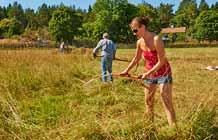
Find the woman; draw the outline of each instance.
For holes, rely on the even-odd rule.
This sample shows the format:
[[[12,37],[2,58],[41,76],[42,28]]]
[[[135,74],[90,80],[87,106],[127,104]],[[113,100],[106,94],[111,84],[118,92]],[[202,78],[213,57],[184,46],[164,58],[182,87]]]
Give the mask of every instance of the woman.
[[[175,113],[172,102],[172,76],[170,64],[169,64],[165,54],[164,46],[163,42],[159,36],[149,31],[148,30],[148,23],[149,21],[147,17],[137,17],[132,20],[132,21],[130,25],[134,35],[137,36],[138,40],[136,46],[136,52],[134,57],[128,66],[124,71],[119,74],[122,75],[128,75],[129,71],[138,63],[142,56],[143,56],[146,63],[145,70],[146,68],[146,72],[142,74],[141,78],[143,79],[146,84],[148,84],[148,88],[145,89],[145,103],[147,107],[147,112],[152,120],[153,122],[153,118],[154,114],[153,111],[154,95],[156,91],[157,85],[159,85],[161,97],[162,97],[163,104],[166,112],[167,118],[169,125],[174,125],[176,121]]]

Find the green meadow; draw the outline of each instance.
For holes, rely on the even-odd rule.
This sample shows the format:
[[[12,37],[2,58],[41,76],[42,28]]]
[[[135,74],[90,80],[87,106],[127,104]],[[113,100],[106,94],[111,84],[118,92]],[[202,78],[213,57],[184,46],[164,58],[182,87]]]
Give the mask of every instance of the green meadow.
[[[177,117],[178,129],[170,128],[168,125],[160,96],[158,90],[155,96],[155,120],[152,124],[145,115],[145,108],[143,88],[140,83],[142,81],[134,81],[124,78],[114,78],[114,83],[102,84],[99,77],[101,73],[100,66],[100,58],[92,59],[91,50],[75,49],[69,54],[61,54],[53,50],[26,49],[20,50],[0,50],[0,140],[106,140],[213,140],[218,139],[218,118],[217,114],[218,98],[218,71],[210,71],[203,69],[209,65],[218,66],[218,48],[214,47],[212,48],[208,47],[206,48],[166,48],[167,56],[172,66],[173,76],[173,101],[175,108]],[[134,55],[134,49],[118,49],[117,57],[130,60]],[[114,61],[113,66],[114,73],[119,73],[129,64],[125,62]],[[132,74],[136,75],[143,73],[143,61],[141,61],[137,71],[132,70]]]

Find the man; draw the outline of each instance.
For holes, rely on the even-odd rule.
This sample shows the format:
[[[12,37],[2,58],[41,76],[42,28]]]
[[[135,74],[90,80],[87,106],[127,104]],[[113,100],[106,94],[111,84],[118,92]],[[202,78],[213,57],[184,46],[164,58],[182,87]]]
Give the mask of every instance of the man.
[[[64,41],[62,41],[59,47],[60,52],[63,53],[64,53],[65,49],[65,45]]]
[[[97,55],[96,54],[99,49],[101,48],[102,52],[101,53],[101,61],[102,77],[102,81],[104,82],[111,81],[111,82],[113,81],[112,72],[112,62],[114,58],[115,60],[116,49],[115,45],[112,40],[109,39],[109,37],[108,33],[104,33],[103,35],[103,39],[100,40],[97,45],[93,50],[93,53],[94,59]],[[108,71],[108,75],[107,73]]]

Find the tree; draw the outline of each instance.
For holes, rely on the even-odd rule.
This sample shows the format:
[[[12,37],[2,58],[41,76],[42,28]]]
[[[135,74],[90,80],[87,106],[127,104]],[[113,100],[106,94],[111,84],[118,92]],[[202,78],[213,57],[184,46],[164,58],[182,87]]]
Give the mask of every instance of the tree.
[[[187,17],[186,19],[186,15],[184,12],[183,14],[179,14],[177,15],[173,18],[172,23],[178,27],[182,27],[186,26],[186,28],[189,24],[190,21]]]
[[[204,10],[209,10],[209,7],[205,0],[201,0],[200,4],[199,5],[199,12],[206,11]]]
[[[88,8],[88,13],[91,13],[92,12],[92,8],[90,4]]]
[[[96,0],[91,11],[91,12],[88,13],[88,19],[87,17],[85,18],[87,22],[83,24],[83,29],[85,33],[85,37],[86,36],[93,39],[97,39],[101,38],[104,32],[108,32],[111,36],[112,39],[116,42],[126,42],[129,40],[130,36],[130,31],[129,26],[128,26],[131,19],[136,15],[137,11],[135,6],[131,4],[129,4],[127,0]]]
[[[158,8],[158,14],[160,18],[161,26],[161,28],[164,28],[169,27],[171,19],[172,19],[173,15],[173,5],[171,4],[164,4],[162,2]]]
[[[114,1],[113,5],[112,14],[112,19],[111,24],[109,28],[109,33],[112,34],[112,38],[114,41],[123,42],[128,42],[130,36],[129,35],[130,28],[129,27],[129,23],[131,19],[136,15],[132,13],[130,13],[134,11],[135,7],[134,7],[131,5],[129,5],[127,0],[120,0],[118,1]],[[129,12],[130,9],[134,10],[133,11]]]
[[[37,13],[38,17],[38,22],[40,27],[44,27],[42,26],[47,27],[48,27],[48,24],[52,16],[52,12],[51,14],[49,8],[44,2],[38,9]]]
[[[137,15],[138,16],[145,16],[149,17],[150,21],[149,25],[148,26],[149,30],[157,33],[161,30],[161,26],[160,19],[158,14],[157,9],[156,9],[151,5],[149,3],[143,2],[143,3],[138,5],[139,11]]]
[[[84,14],[84,19],[83,17],[84,21],[83,20],[84,24],[88,22],[94,22],[96,18],[96,13],[94,13],[91,6],[89,4],[88,13]]]
[[[38,27],[38,23],[37,20],[36,15],[33,9],[28,8],[28,9],[25,10],[25,16],[27,20],[27,28],[37,29],[36,28]]]
[[[136,15],[138,11],[138,9],[135,5],[131,4],[128,4],[126,11],[127,21],[127,22],[123,24],[126,24],[126,29],[127,27],[126,32],[126,42],[124,43],[130,43],[136,40],[135,39],[135,38],[129,26],[129,24],[131,21]]]
[[[211,10],[218,10],[218,2],[216,2],[216,3],[211,5]]]
[[[197,4],[195,0],[183,0],[180,4],[177,11],[176,10],[176,15],[174,17],[173,22],[176,26],[180,26],[182,25],[187,27],[188,28],[193,25],[194,25],[195,18],[197,17],[198,13]]]
[[[91,34],[93,39],[97,39],[101,38],[103,33],[106,32],[108,32],[112,23],[113,5],[113,0],[96,0],[96,1],[93,6],[92,13],[95,13],[95,18],[96,18],[93,24],[89,22],[88,24],[94,26],[90,28],[94,29],[93,30]]]
[[[6,8],[5,7],[1,7],[0,5],[0,20],[6,18],[7,16],[6,12]]]
[[[98,13],[100,12],[98,11],[106,10],[107,11],[112,10],[112,0],[96,0],[96,1],[93,6],[93,10],[92,8],[93,12]]]
[[[138,5],[139,10],[138,15],[139,16],[147,16],[151,18],[157,16],[157,14],[156,10],[151,4],[144,2],[143,3]]]
[[[211,43],[214,40],[218,40],[218,24],[216,24],[216,21],[218,21],[218,13],[214,10],[208,10],[210,11],[205,11],[201,12],[199,16],[197,17],[195,27],[194,25],[195,33],[195,38],[199,40],[199,41],[206,40],[210,41]]]
[[[19,5],[17,2],[14,2],[13,5],[9,5],[7,9],[8,11],[7,10],[8,18],[14,18],[21,22],[24,29],[26,27],[27,23],[27,22],[24,15],[24,11],[20,3]]]
[[[49,30],[55,39],[55,40],[60,42],[61,41],[68,41],[70,44],[74,36],[78,35],[78,29],[81,25],[81,17],[76,14],[73,10],[67,7],[63,6],[54,11],[51,19],[49,23]]]
[[[10,37],[14,35],[18,35],[22,33],[23,31],[22,25],[20,21],[19,21],[15,18],[8,19],[6,18],[0,21],[0,35],[3,35],[5,37]]]
[[[196,17],[198,16],[198,12],[196,0],[183,0],[180,4],[177,11],[176,10],[176,14],[173,18],[172,21],[173,25],[177,26],[175,27],[180,27],[182,26],[187,28],[187,34],[185,34],[191,37],[193,34],[193,30],[195,22]]]

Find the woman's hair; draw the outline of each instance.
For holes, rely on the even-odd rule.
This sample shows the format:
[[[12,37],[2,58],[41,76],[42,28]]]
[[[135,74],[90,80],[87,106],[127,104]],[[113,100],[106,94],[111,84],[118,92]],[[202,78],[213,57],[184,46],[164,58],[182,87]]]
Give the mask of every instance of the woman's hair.
[[[142,24],[143,25],[147,28],[148,27],[149,19],[147,16],[142,16],[140,17],[136,17],[131,21],[137,21],[141,27]]]

